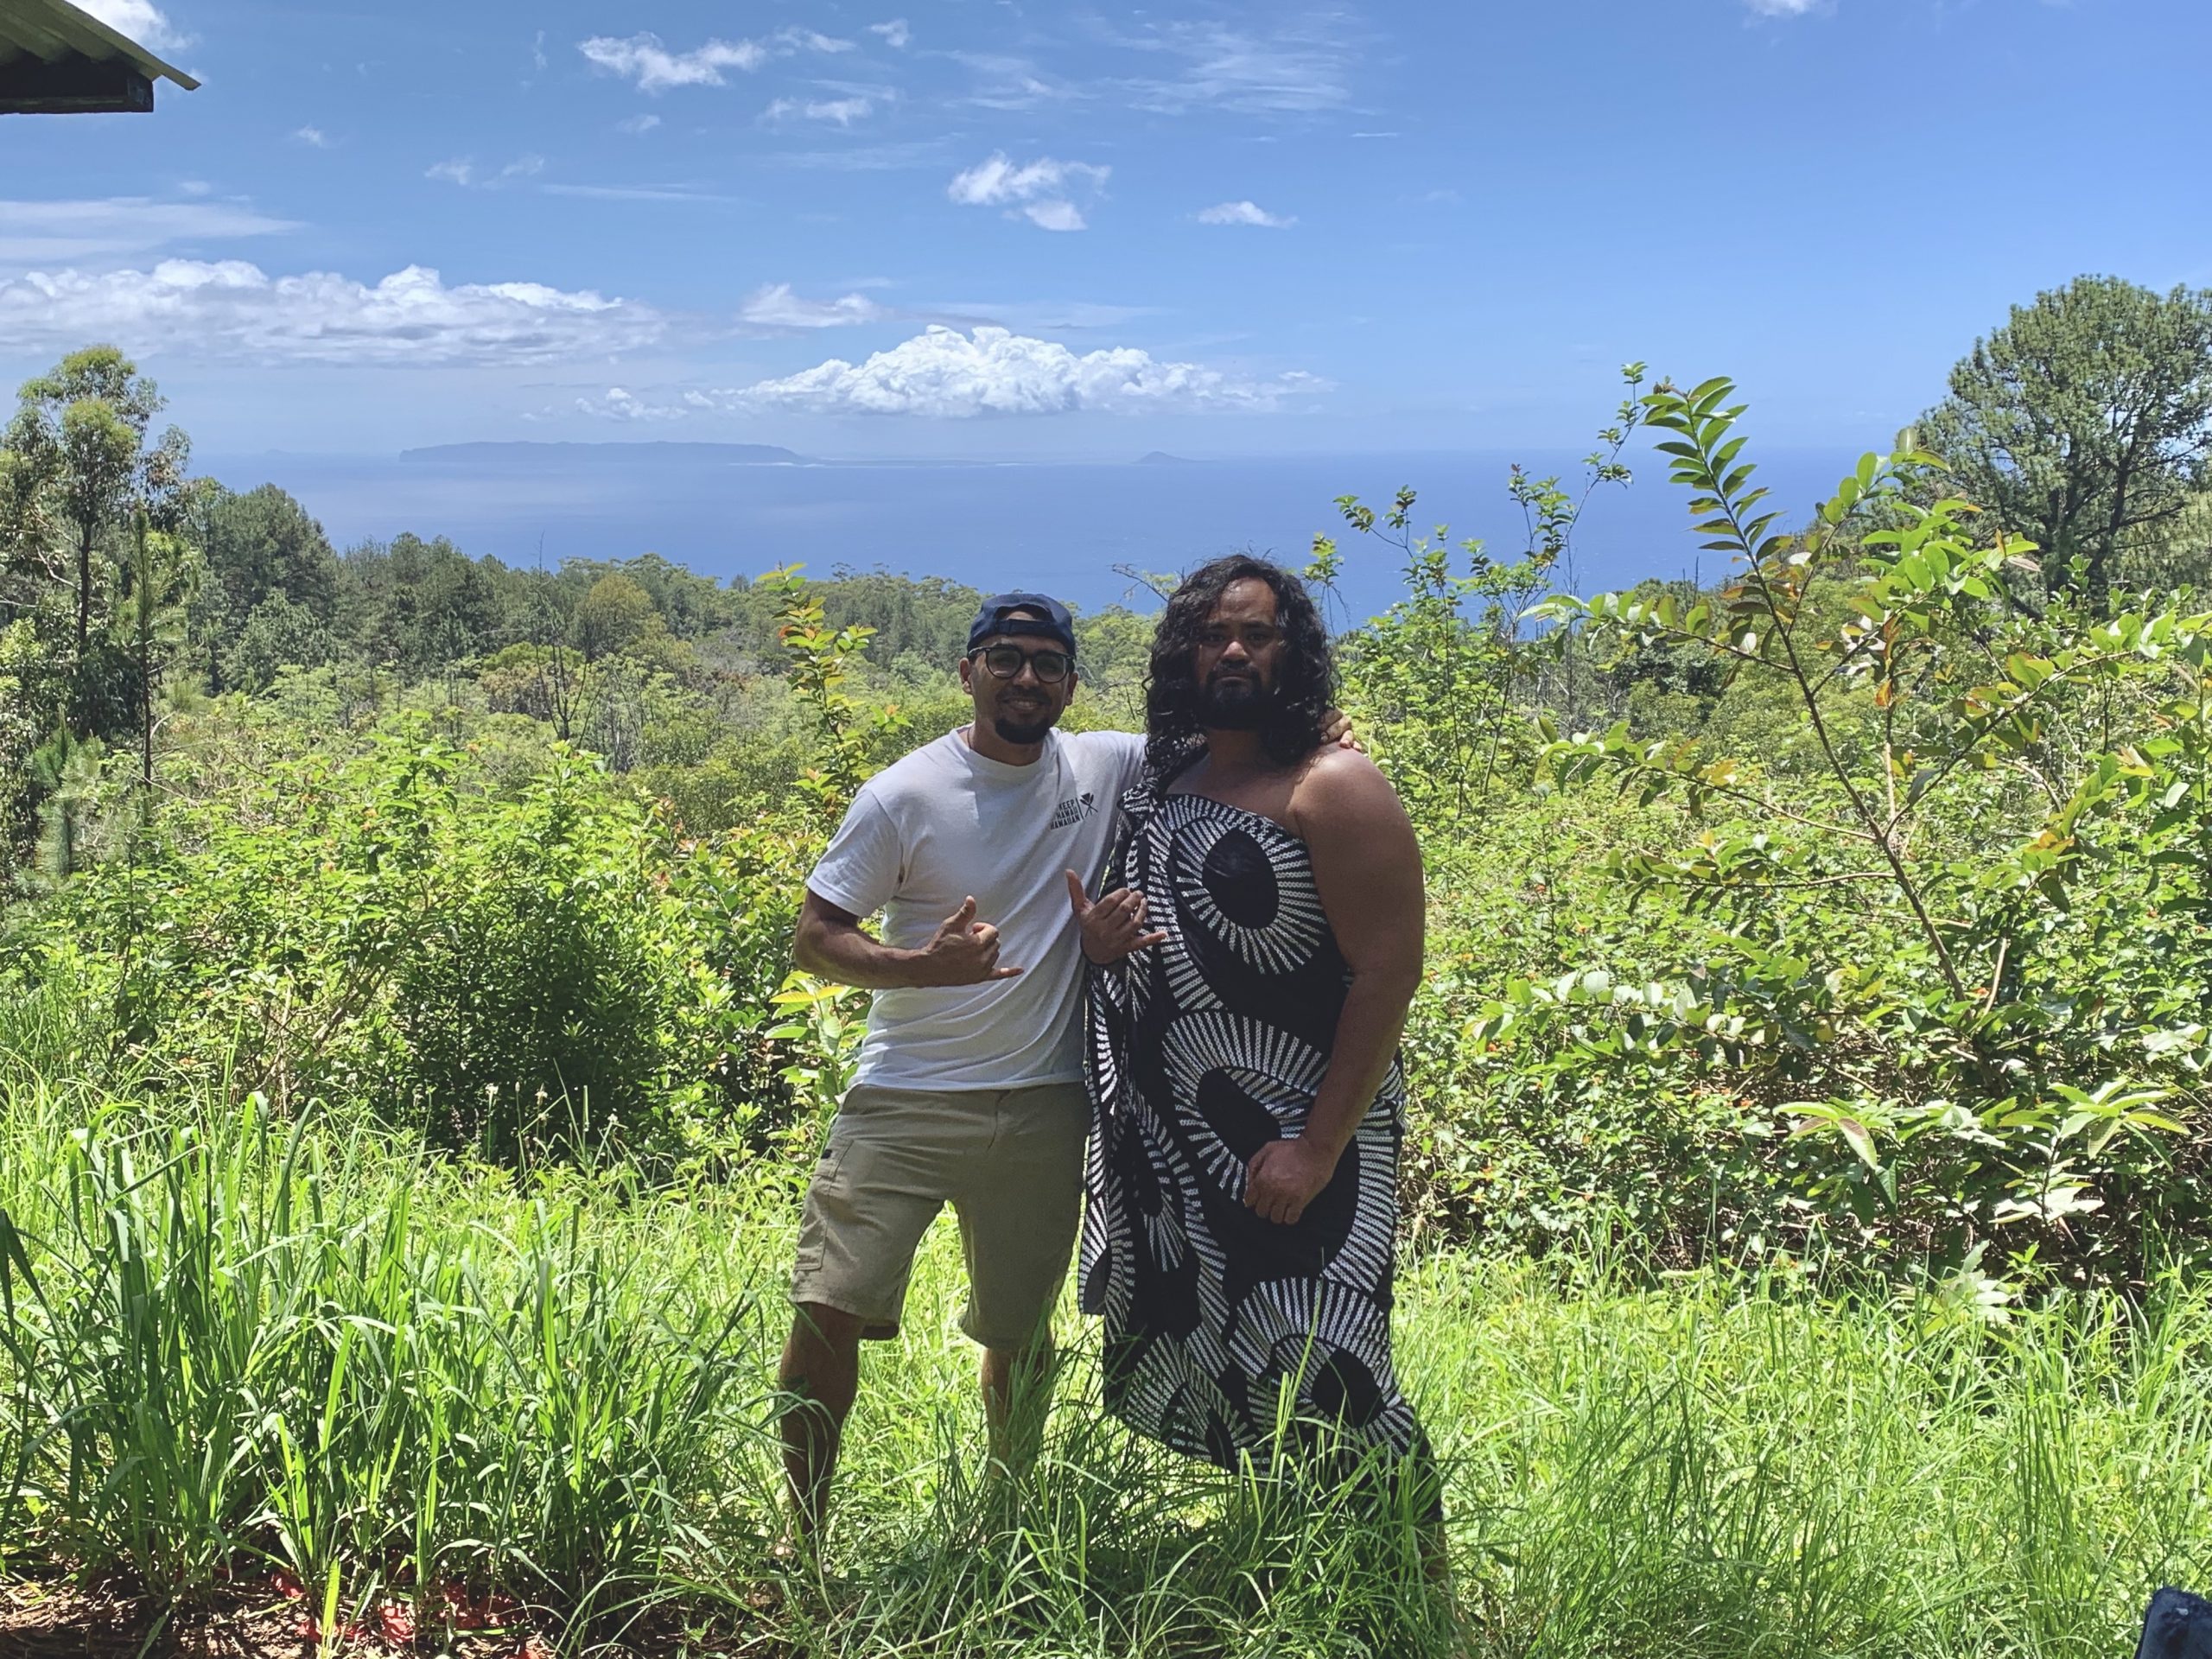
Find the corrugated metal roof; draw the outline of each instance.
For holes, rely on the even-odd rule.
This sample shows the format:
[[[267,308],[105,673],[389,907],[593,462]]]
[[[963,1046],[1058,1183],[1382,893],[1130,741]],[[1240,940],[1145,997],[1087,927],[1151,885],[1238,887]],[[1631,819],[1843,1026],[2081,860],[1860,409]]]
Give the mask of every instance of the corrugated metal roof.
[[[198,81],[67,0],[0,0],[0,85],[10,97],[0,93],[0,107],[70,107],[83,88],[137,76],[143,79],[146,106],[150,106],[150,83],[163,78],[188,91],[198,88]],[[56,101],[43,104],[36,94],[49,86],[59,95]]]

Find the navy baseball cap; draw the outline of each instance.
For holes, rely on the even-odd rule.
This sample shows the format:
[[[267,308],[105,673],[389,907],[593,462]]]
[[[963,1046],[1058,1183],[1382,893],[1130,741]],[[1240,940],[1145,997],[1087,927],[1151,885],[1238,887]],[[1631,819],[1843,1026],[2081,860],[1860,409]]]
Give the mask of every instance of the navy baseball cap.
[[[984,600],[969,631],[968,649],[973,652],[985,639],[996,636],[1043,638],[1057,642],[1072,657],[1077,652],[1071,613],[1063,603],[1046,595],[1026,592],[1008,592]],[[1034,612],[1034,617],[1009,617],[1012,611]]]

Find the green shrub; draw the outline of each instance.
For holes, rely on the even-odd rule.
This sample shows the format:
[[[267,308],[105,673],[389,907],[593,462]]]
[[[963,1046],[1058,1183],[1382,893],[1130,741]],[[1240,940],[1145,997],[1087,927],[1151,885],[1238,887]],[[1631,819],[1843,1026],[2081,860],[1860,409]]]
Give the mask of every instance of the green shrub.
[[[358,755],[281,761],[262,779],[164,814],[136,857],[104,865],[63,890],[33,924],[19,975],[78,975],[116,1010],[117,1045],[189,1070],[224,1067],[287,1107],[314,1096],[365,1100],[444,1145],[467,1145],[505,1160],[547,1146],[674,1157],[720,1135],[761,1133],[779,1119],[790,1096],[762,1033],[784,973],[807,842],[765,821],[706,840],[679,840],[658,812],[589,760],[558,747],[512,794],[487,794],[472,756],[413,719],[378,735]]]

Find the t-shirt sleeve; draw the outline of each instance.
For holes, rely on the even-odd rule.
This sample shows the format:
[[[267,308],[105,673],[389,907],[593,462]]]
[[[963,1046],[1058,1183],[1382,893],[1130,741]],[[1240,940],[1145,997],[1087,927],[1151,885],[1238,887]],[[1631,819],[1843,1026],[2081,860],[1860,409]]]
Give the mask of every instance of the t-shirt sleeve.
[[[1118,732],[1100,732],[1084,734],[1084,741],[1098,745],[1101,753],[1109,755],[1118,772],[1113,798],[1118,800],[1121,795],[1143,783],[1147,738],[1141,734]]]
[[[807,880],[807,888],[823,899],[857,917],[869,916],[880,909],[896,893],[903,875],[904,858],[897,828],[891,816],[872,793],[863,791],[855,799]]]

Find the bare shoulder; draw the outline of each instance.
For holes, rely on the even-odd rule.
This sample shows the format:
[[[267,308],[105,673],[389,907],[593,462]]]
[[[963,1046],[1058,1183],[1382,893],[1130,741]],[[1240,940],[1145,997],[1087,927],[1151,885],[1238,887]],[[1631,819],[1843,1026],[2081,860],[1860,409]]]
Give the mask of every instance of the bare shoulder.
[[[1363,753],[1332,745],[1317,751],[1304,765],[1293,788],[1292,812],[1300,822],[1372,823],[1379,817],[1402,819],[1402,810],[1392,785],[1373,760]]]

